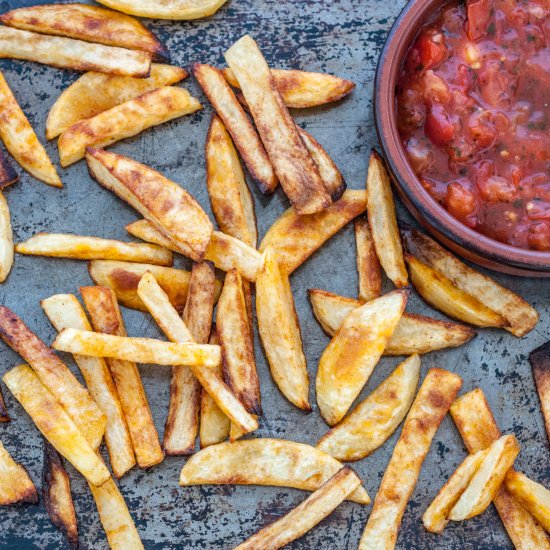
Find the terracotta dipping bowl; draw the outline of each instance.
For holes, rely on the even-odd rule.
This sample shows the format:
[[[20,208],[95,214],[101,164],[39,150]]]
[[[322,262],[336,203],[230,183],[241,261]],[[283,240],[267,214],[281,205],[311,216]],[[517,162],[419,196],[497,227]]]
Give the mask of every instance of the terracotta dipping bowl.
[[[550,277],[550,253],[524,249],[502,243],[485,236],[466,226],[452,216],[433,199],[423,187],[409,164],[406,154],[402,145],[396,122],[396,106],[395,89],[402,62],[420,27],[446,2],[439,0],[410,0],[394,24],[388,36],[378,63],[374,91],[374,108],[376,127],[387,164],[401,198],[412,214],[424,228],[445,246],[464,258],[488,268],[509,274],[538,277]]]

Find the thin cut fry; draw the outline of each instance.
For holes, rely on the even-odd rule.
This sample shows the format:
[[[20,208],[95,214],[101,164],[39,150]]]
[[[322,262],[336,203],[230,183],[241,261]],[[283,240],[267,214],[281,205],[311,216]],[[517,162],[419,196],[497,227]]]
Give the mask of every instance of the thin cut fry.
[[[156,19],[185,20],[197,19],[207,17],[214,14],[227,0],[167,0],[152,3],[148,0],[100,0],[99,3],[118,11],[132,15]]]
[[[13,184],[18,181],[19,177],[17,173],[12,166],[10,162],[0,149],[0,189],[3,189],[8,186]]]
[[[357,488],[361,485],[361,481],[349,467],[344,467],[299,505],[284,516],[261,530],[238,546],[235,550],[254,550],[261,548],[278,549],[302,536],[325,518]]]
[[[376,549],[392,550],[395,546],[403,513],[416,484],[422,465],[437,430],[462,384],[461,378],[457,375],[441,369],[430,369],[427,374],[411,407],[376,496],[373,508],[359,545],[359,550]]]
[[[4,282],[10,273],[13,264],[14,256],[13,233],[11,223],[10,213],[8,204],[3,193],[0,190],[0,283]]]
[[[354,224],[357,253],[357,266],[359,285],[359,290],[358,294],[361,301],[367,302],[380,296],[382,291],[382,284],[381,267],[379,262],[367,219],[365,218],[357,218]]]
[[[4,397],[0,386],[0,423],[6,423],[11,421],[11,419],[8,413],[7,408],[5,404]]]
[[[0,440],[0,505],[12,505],[21,502],[31,503],[34,504],[38,503],[38,493],[32,481],[24,467],[14,461]]]
[[[550,342],[547,342],[530,353],[529,358],[537,390],[539,396],[541,409],[545,423],[547,435],[550,441]]]

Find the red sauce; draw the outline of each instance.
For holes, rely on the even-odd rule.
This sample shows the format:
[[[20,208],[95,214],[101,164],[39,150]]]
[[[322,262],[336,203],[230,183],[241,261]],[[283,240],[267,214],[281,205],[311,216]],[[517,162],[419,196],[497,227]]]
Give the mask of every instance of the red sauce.
[[[410,162],[427,191],[455,217],[470,227],[494,239],[519,247],[550,251],[550,0],[473,0],[447,4],[419,33],[404,62],[397,89],[398,127]]]

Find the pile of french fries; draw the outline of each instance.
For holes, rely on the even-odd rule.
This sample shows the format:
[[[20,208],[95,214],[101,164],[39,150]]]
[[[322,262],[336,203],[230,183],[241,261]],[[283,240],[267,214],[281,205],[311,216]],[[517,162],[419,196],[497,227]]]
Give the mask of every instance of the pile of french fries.
[[[163,18],[193,18],[213,14],[225,1],[151,3],[101,0],[109,9],[76,4],[23,7],[0,16],[0,56],[88,71],[61,94],[48,115],[46,136],[58,139],[61,165],[67,166],[85,158],[91,177],[135,209],[142,217],[125,228],[138,242],[44,232],[14,246],[7,203],[0,193],[0,280],[6,280],[15,253],[86,260],[94,286],[80,287],[81,302],[73,293],[46,297],[40,304],[58,334],[51,348],[72,354],[86,385],[8,308],[0,305],[0,337],[27,362],[5,372],[3,381],[44,437],[43,497],[50,517],[76,548],[78,528],[65,459],[87,480],[111,549],[141,549],[142,541],[115,481],[136,466],[151,469],[169,455],[189,455],[179,477],[179,485],[216,484],[275,485],[312,492],[300,505],[238,546],[242,549],[280,548],[312,529],[346,499],[366,506],[372,502],[360,479],[344,462],[359,461],[380,449],[403,422],[403,427],[379,489],[358,548],[391,550],[396,544],[400,523],[434,437],[445,415],[450,412],[470,452],[421,517],[426,530],[441,534],[448,521],[462,521],[483,513],[493,501],[516,548],[550,548],[550,491],[512,468],[521,447],[513,434],[501,436],[481,389],[457,397],[463,382],[457,373],[431,368],[421,382],[421,354],[467,344],[479,327],[503,328],[519,338],[534,328],[539,315],[525,300],[463,263],[425,234],[397,222],[391,184],[382,159],[372,152],[365,190],[347,190],[344,178],[324,148],[294,121],[289,109],[321,105],[344,98],[355,85],[339,77],[301,71],[270,69],[257,43],[246,35],[225,51],[226,69],[196,63],[191,70],[215,111],[206,140],[207,189],[218,230],[197,201],[181,186],[149,167],[104,149],[112,143],[201,108],[200,102],[175,84],[188,76],[185,70],[151,61],[169,56],[166,48],[139,22],[126,14]],[[330,429],[315,445],[261,437],[240,439],[259,430],[263,412],[254,345],[254,308],[257,327],[275,384],[290,404],[311,412],[310,379],[289,276],[321,246],[352,220],[355,224],[359,286],[356,299],[309,288],[313,313],[331,339],[319,361],[314,385],[318,410]],[[0,73],[0,136],[19,165],[44,182],[61,187],[58,174]],[[171,366],[170,399],[162,443],[155,427],[137,364]],[[0,504],[36,503],[39,495],[25,468],[16,462],[0,442]],[[291,205],[259,242],[254,204],[242,164],[263,193],[273,193],[279,182]],[[149,313],[164,335],[162,340],[127,335],[120,305]],[[531,360],[546,420],[550,427],[550,349],[546,346],[532,353]],[[373,392],[357,404],[357,399],[383,355],[407,356]],[[410,283],[425,301],[460,324],[406,312]],[[18,178],[4,157],[0,155],[0,189]],[[173,268],[174,252],[194,262],[190,271]],[[0,422],[11,421],[0,392]],[[110,471],[98,452],[103,440],[109,455]],[[383,273],[396,289],[383,295]]]

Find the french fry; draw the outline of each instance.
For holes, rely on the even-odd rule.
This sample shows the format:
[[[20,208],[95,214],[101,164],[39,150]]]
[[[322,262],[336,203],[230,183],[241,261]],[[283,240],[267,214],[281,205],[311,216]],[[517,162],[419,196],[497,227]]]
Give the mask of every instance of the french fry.
[[[33,129],[14,96],[2,72],[0,70],[0,138],[4,143],[7,149],[20,166],[36,178],[54,187],[62,187],[61,181],[47,153],[37,137]],[[0,27],[0,56],[2,47],[1,32],[6,27]]]
[[[77,426],[71,419],[54,396],[42,383],[33,370],[27,365],[20,365],[7,372],[3,377],[3,381],[30,416],[42,434],[55,448],[62,455],[91,483],[95,485],[100,485],[110,478],[108,470]]]
[[[303,410],[311,410],[309,399],[309,381],[305,356],[302,345],[301,331],[288,276],[280,270],[275,249],[269,248],[264,252],[263,261],[256,280],[256,307],[259,334],[269,363],[272,376],[283,395],[292,403]]]
[[[317,448],[341,461],[356,461],[368,456],[383,444],[395,431],[406,415],[413,401],[418,384],[420,373],[420,360],[418,355],[413,355],[403,362],[363,401],[354,409],[352,413],[323,436],[317,444]]]
[[[34,504],[38,503],[38,494],[32,481],[24,467],[14,461],[0,440],[0,505],[12,505],[21,502],[30,503]]]
[[[511,469],[506,476],[505,483],[507,489],[524,508],[528,510],[546,531],[550,533],[550,491],[539,483],[533,481],[523,474],[522,474]]]
[[[411,313],[404,313],[384,351],[384,355],[410,355],[414,353],[422,354],[441,349],[459,346],[469,341],[477,333],[470,327],[456,323],[443,321]],[[364,303],[361,301],[341,296],[319,289],[309,289],[308,292],[314,314],[324,331],[330,336],[334,336],[346,317],[355,309]]]
[[[357,266],[359,285],[359,290],[358,294],[361,301],[367,302],[380,296],[382,291],[382,283],[381,268],[367,220],[366,218],[357,218],[354,224],[357,254]]]
[[[274,249],[281,269],[290,274],[329,239],[353,219],[364,212],[367,208],[366,191],[360,190],[347,190],[343,195],[341,199],[323,211],[315,215],[305,216],[298,215],[294,209],[290,208],[278,218],[265,235],[259,247],[260,252],[264,252],[268,246]]]
[[[472,453],[485,449],[500,437],[500,432],[482,390],[476,389],[463,395],[453,403],[450,409],[450,414],[458,429],[468,450]],[[515,547],[520,549],[539,550],[550,550],[550,543],[544,529],[537,523],[533,517],[514,497],[503,484],[492,501]]]
[[[0,149],[0,189],[3,189],[8,186],[13,184],[18,181],[19,177],[17,173],[14,169],[9,161]]]
[[[349,467],[344,467],[326,482],[303,502],[284,516],[262,529],[237,547],[236,550],[254,550],[262,548],[278,549],[302,536],[325,518],[357,488],[361,485],[361,481]]]
[[[449,519],[455,521],[461,521],[481,514],[490,504],[502,483],[508,471],[512,466],[519,452],[520,448],[515,436],[507,435],[500,438],[488,447],[484,458],[478,469],[474,474],[467,487],[449,513]]]
[[[260,190],[264,193],[272,193],[276,187],[278,182],[271,162],[258,134],[249,120],[243,108],[226,82],[220,71],[208,65],[196,64],[192,67],[194,75],[223,123],[213,122],[219,120],[214,117],[207,139],[206,147],[207,161],[207,182],[213,175],[213,170],[217,167],[213,162],[212,153],[217,149],[216,144],[219,140],[223,140],[224,156],[233,153],[228,147],[228,136],[224,136],[222,131],[224,124],[231,137],[253,179],[257,181]],[[234,156],[231,160],[231,176],[241,177],[234,171],[241,167],[233,163]]]
[[[145,77],[149,75],[151,62],[151,53],[110,46],[62,37],[46,35],[8,27],[0,26],[0,58],[10,58],[36,62],[60,68],[82,71],[92,71],[136,77]]]
[[[111,465],[114,475],[119,478],[136,464],[130,436],[119,397],[112,376],[104,359],[90,356],[75,355],[74,359],[82,373],[90,393],[106,417],[105,439],[109,453]],[[41,306],[55,329],[59,332],[66,328],[73,328],[91,331],[92,327],[82,307],[74,295],[69,294],[52,296],[41,301]]]
[[[505,329],[518,337],[527,334],[538,322],[539,316],[535,309],[519,296],[500,285],[490,278],[474,270],[467,266],[429,237],[414,229],[406,227],[401,232],[404,245],[407,251],[418,258],[418,260],[430,266],[452,282],[456,287],[481,301],[484,305],[505,319],[506,323]]]
[[[379,360],[404,311],[408,295],[406,291],[395,291],[365,304],[351,312],[345,319],[342,325],[321,356],[317,373],[316,383],[317,399],[321,415],[330,426],[337,424],[344,416],[366,383]]]
[[[189,459],[182,469],[179,482],[183,486],[193,485],[222,484],[264,485],[290,487],[310,491],[314,491],[344,467],[341,463],[327,454],[309,445],[290,441],[265,438],[258,438],[213,445],[201,450]],[[363,504],[370,504],[370,499],[364,487],[358,487],[347,499]]]
[[[20,8],[12,10],[0,15],[0,22],[5,25],[23,30],[50,35],[62,36],[110,46],[115,46],[148,52],[155,56],[168,57],[168,51],[150,31],[138,20],[114,11],[95,6],[80,4],[68,4],[66,5],[43,5]]]
[[[72,548],[78,548],[78,525],[72,497],[69,477],[66,471],[60,456],[53,446],[44,438],[44,444],[42,478],[42,494],[48,514],[53,524],[63,532],[69,543]]]
[[[124,76],[111,75],[97,72],[88,72],[83,75],[65,90],[60,95],[50,110],[46,122],[46,137],[51,140],[81,120],[91,118],[120,104],[129,101],[155,89],[173,84],[187,77],[187,72],[183,69],[165,64],[152,63],[150,75],[145,78],[136,78]]]
[[[394,548],[405,507],[413,491],[424,460],[429,450],[431,443],[440,424],[461,387],[462,381],[459,376],[444,370],[435,368],[429,370],[423,382],[408,414],[399,439],[395,447],[374,502],[374,506],[359,545],[360,550],[379,548],[389,550]]]
[[[92,146],[105,147],[123,139],[134,136],[149,128],[197,111],[202,108],[199,102],[185,89],[172,86],[164,86],[144,94],[136,98],[120,104],[89,119],[81,120],[63,132],[58,141],[58,145],[61,165],[65,167],[70,165],[85,157],[87,148]]]
[[[306,147],[286,107],[274,81],[269,68],[255,41],[246,34],[224,53],[225,59],[239,82],[240,86],[276,174],[284,190],[298,214],[312,214],[327,208],[332,202],[315,162]]]
[[[0,386],[0,423],[4,423],[11,422],[11,419],[8,413],[7,407],[6,407],[2,391]]]
[[[529,358],[537,390],[539,396],[541,409],[545,423],[547,435],[550,441],[550,343],[547,342],[530,353]]]
[[[116,387],[127,424],[137,462],[141,468],[149,468],[161,462],[164,457],[139,372],[135,363],[110,358],[107,362]],[[114,291],[104,287],[81,287],[80,291],[93,328],[98,332],[122,336],[126,336],[126,330]]]
[[[102,0],[98,3],[118,11],[132,15],[156,19],[185,20],[204,18],[214,14],[227,0],[166,0],[162,2],[151,3],[147,0]]]
[[[152,244],[138,243],[127,243],[120,241],[95,237],[83,236],[68,234],[38,233],[26,241],[16,245],[15,250],[21,254],[85,260],[91,260],[95,259],[150,263],[170,267],[173,263],[173,256],[171,251]]]
[[[353,82],[329,74],[309,72],[298,70],[271,69],[272,76],[286,106],[292,108],[308,108],[322,105],[339,100],[349,94],[356,87]],[[225,68],[222,73],[230,85],[239,88],[239,83],[231,69]]]
[[[7,278],[12,268],[14,257],[13,233],[11,223],[10,213],[8,204],[3,193],[0,190],[0,283],[4,282]]]
[[[206,214],[199,205],[186,191],[157,172],[128,158],[99,149],[88,148],[86,157],[90,173],[101,185],[115,193],[143,215],[147,219],[184,254],[197,261],[202,259],[210,241],[213,229],[212,225]]]
[[[36,373],[41,382],[59,402],[65,411],[87,440],[93,449],[97,449],[102,441],[106,424],[106,418],[88,392],[79,382],[68,368],[23,322],[17,315],[5,306],[0,306],[0,336],[12,349],[26,360]]]
[[[408,283],[408,276],[403,257],[403,252],[396,217],[392,191],[389,177],[382,160],[376,152],[372,151],[369,164],[367,182],[367,191],[369,210],[368,220],[375,249],[381,265],[388,277],[399,288],[405,287]]]

